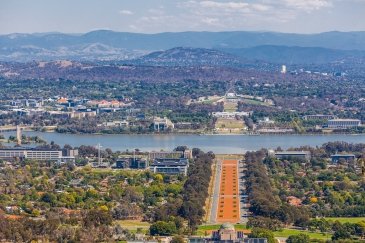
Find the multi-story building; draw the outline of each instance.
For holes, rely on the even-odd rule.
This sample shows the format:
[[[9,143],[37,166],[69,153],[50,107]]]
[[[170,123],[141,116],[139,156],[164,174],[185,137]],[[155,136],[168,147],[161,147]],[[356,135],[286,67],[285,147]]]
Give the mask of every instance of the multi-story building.
[[[188,167],[189,167],[189,163],[188,159],[184,158],[175,159],[165,158],[158,158],[160,159],[155,159],[150,165],[150,170],[155,173],[170,174],[182,174],[187,175]]]
[[[185,158],[189,159],[192,158],[192,151],[189,149],[184,150],[186,151],[153,151],[149,153],[149,158],[150,160],[154,160],[160,158],[177,158],[175,159],[181,158]]]
[[[330,119],[332,120],[328,120],[328,128],[342,128],[346,129],[347,128],[351,128],[361,126],[361,120],[357,119]]]
[[[16,158],[21,159],[42,160],[49,160],[56,161],[62,158],[62,150],[38,150],[34,149],[22,148],[16,149],[18,148],[14,148],[10,149],[0,149],[0,159],[12,159]]]
[[[274,153],[275,157],[280,159],[284,159],[289,158],[287,159],[294,158],[298,158],[306,160],[310,160],[311,156],[311,155],[310,151],[278,151]]]
[[[119,169],[124,169],[128,168],[133,169],[146,169],[148,165],[147,161],[145,159],[137,158],[120,158],[116,161],[116,165],[115,167]]]

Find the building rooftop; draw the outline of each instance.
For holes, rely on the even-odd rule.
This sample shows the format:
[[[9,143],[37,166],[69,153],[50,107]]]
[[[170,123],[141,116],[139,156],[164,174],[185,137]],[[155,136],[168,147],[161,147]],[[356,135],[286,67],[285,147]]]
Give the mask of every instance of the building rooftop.
[[[332,119],[328,121],[353,121],[360,122],[360,120],[358,119]]]
[[[304,154],[302,155],[310,154],[310,151],[278,151],[274,153],[279,155],[283,154]]]
[[[188,160],[184,158],[175,159],[167,158],[158,158],[160,159],[155,159],[151,164],[151,166],[184,166],[188,165]]]
[[[38,148],[22,147],[15,147],[13,148],[0,148],[0,151],[61,151],[63,150],[50,149],[42,148]]]

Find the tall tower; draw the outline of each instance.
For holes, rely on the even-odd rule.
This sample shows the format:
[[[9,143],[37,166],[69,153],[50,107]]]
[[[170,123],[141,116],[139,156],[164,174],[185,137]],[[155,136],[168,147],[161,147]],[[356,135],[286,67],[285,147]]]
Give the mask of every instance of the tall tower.
[[[19,125],[16,126],[16,130],[17,144],[20,145],[21,145],[22,137],[22,133],[21,129]]]
[[[286,74],[287,70],[287,69],[286,65],[282,65],[281,73],[284,74]]]

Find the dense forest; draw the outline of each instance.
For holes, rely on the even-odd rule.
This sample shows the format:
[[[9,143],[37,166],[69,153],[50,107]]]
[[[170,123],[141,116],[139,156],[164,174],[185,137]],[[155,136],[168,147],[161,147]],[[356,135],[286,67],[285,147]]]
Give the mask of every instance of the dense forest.
[[[66,242],[107,242],[115,240],[136,239],[136,233],[122,227],[119,222],[125,220],[136,220],[148,223],[150,235],[177,235],[195,231],[205,213],[204,206],[207,195],[211,173],[211,168],[214,157],[214,153],[205,153],[198,149],[193,149],[193,159],[188,170],[188,176],[155,174],[149,171],[117,170],[99,170],[84,165],[82,160],[77,162],[80,167],[70,164],[62,166],[54,165],[46,162],[30,161],[15,162],[11,168],[1,161],[0,169],[0,239],[16,242],[28,242],[32,240]],[[80,146],[79,151],[82,158],[97,155],[97,149],[87,146]],[[119,155],[106,148],[102,153],[106,160],[113,160]]]
[[[247,188],[250,205],[250,211],[256,216],[249,219],[248,227],[263,228],[269,230],[279,230],[285,227],[297,227],[314,232],[331,233],[334,240],[345,239],[363,239],[365,232],[365,222],[343,223],[331,220],[331,217],[365,217],[365,211],[365,180],[361,169],[363,158],[365,158],[365,144],[351,144],[343,142],[330,142],[315,148],[311,147],[291,148],[300,151],[305,150],[311,152],[311,160],[304,160],[296,157],[281,159],[275,158],[266,150],[246,153],[245,158],[247,165]],[[336,153],[350,153],[356,156],[356,161],[339,160],[339,163],[333,164],[329,157]]]

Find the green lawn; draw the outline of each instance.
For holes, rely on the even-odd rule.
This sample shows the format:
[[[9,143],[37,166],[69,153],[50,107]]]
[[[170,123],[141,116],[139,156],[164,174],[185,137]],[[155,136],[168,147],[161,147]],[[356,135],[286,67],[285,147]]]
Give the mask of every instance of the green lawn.
[[[224,111],[227,112],[233,112],[237,111],[238,104],[237,103],[229,102],[224,102]]]
[[[243,129],[245,126],[243,121],[234,119],[228,119],[218,118],[215,125],[215,128],[219,129],[223,128],[230,129]]]
[[[325,234],[313,232],[305,231],[301,230],[289,229],[282,229],[284,230],[274,232],[275,237],[284,237],[286,238],[290,236],[291,235],[295,235],[302,234],[300,233],[306,234],[312,239],[318,239],[322,240],[331,239],[331,237],[332,235],[327,233]]]
[[[325,217],[325,220],[331,221],[335,222],[333,221],[338,221],[343,224],[344,223],[357,223],[363,221],[365,221],[365,217]]]
[[[148,222],[144,222],[137,220],[118,220],[114,222],[118,223],[122,228],[125,228],[131,230],[135,230],[139,228],[145,229],[149,229],[150,225]]]

